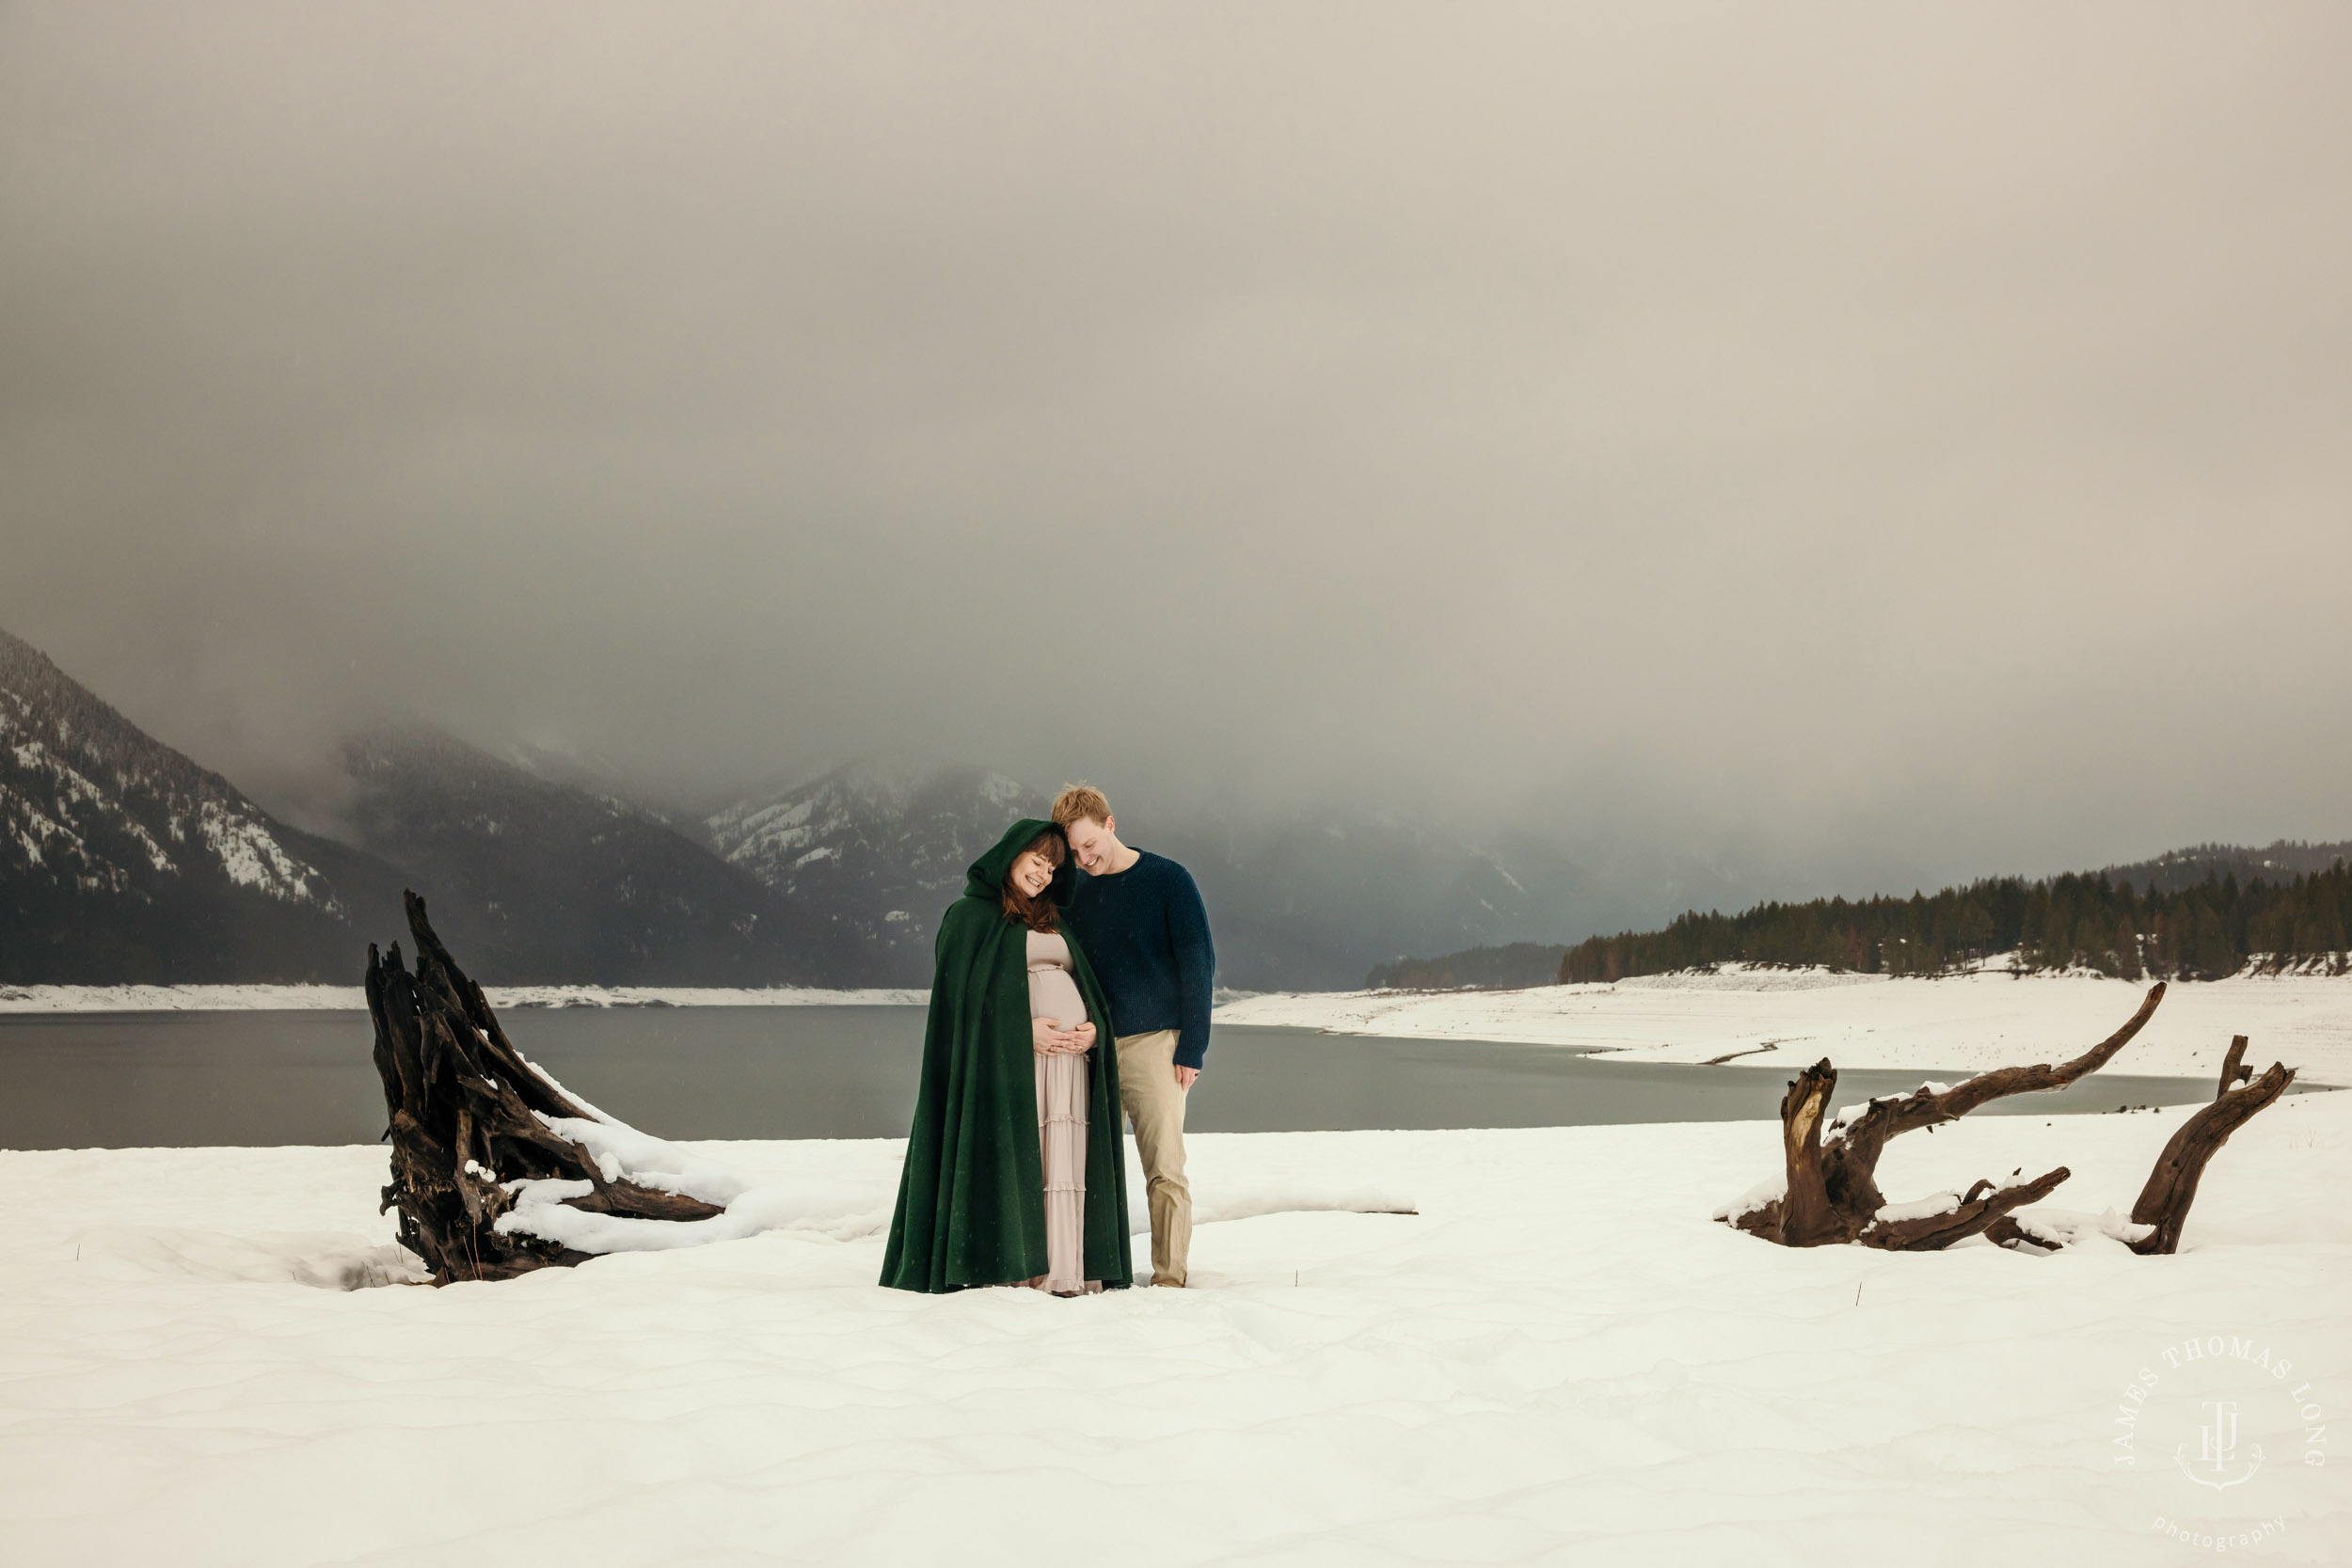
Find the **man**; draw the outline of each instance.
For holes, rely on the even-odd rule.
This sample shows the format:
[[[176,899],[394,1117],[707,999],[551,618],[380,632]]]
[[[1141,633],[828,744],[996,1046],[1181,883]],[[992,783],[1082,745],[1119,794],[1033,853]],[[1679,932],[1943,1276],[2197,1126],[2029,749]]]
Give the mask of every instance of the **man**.
[[[1181,1287],[1185,1283],[1192,1212],[1182,1141],[1186,1096],[1202,1068],[1209,1037],[1215,959],[1205,910],[1190,874],[1173,862],[1121,842],[1108,802],[1099,791],[1082,784],[1064,789],[1052,806],[1052,819],[1063,829],[1082,874],[1065,915],[1102,986],[1111,1015],[1121,1097],[1145,1174],[1152,1241],[1152,1285]]]

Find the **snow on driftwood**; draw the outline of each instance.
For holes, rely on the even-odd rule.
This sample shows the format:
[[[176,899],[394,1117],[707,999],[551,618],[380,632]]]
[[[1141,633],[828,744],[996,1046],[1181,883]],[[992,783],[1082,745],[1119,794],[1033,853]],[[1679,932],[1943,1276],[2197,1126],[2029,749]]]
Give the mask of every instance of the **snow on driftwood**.
[[[726,1174],[674,1159],[569,1093],[521,1055],[504,1035],[479,987],[459,969],[430,926],[424,902],[411,891],[405,901],[418,957],[413,974],[403,964],[398,944],[383,957],[371,945],[365,989],[375,1037],[373,1055],[386,1096],[391,1150],[382,1206],[398,1211],[401,1240],[421,1259],[435,1283],[510,1277],[551,1265],[574,1265],[611,1246],[574,1244],[574,1231],[595,1243],[603,1231],[598,1219],[658,1225],[712,1219],[736,1194]],[[630,1156],[645,1159],[652,1180],[637,1180]],[[561,1130],[596,1130],[593,1145]]]

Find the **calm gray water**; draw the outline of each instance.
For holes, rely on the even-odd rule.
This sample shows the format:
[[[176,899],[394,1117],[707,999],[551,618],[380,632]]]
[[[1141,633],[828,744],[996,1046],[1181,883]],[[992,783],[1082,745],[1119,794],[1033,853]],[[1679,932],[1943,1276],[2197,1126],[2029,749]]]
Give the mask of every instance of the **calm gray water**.
[[[0,1148],[371,1143],[386,1119],[364,1012],[189,1012],[0,1017]],[[578,1094],[646,1132],[674,1138],[796,1138],[903,1136],[910,1119],[919,1065],[924,1008],[811,1006],[509,1010],[501,1019],[521,1050]],[[1332,1036],[1296,1029],[1218,1027],[1186,1121],[1200,1132],[1502,1127],[1773,1118],[1787,1074],[1756,1069],[1613,1064],[1549,1047]],[[2013,1098],[1979,1114],[2047,1114],[2204,1101],[2213,1091],[2205,1080],[2100,1074],[2059,1093]],[[1840,1076],[1840,1103],[1915,1088],[1922,1074],[1854,1071]]]

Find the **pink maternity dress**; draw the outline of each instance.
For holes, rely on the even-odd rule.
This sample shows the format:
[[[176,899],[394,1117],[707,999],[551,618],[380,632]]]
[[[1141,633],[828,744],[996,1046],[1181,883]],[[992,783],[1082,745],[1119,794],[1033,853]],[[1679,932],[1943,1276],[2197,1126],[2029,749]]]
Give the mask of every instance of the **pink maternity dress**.
[[[1035,1055],[1039,1127],[1043,1171],[1048,1254],[1048,1274],[1025,1283],[1057,1294],[1070,1295],[1101,1291],[1102,1282],[1083,1277],[1083,1227],[1088,1123],[1089,1070],[1086,1053],[1040,1053]],[[1086,1006],[1073,978],[1069,946],[1060,933],[1031,930],[1026,933],[1026,958],[1031,1017],[1055,1020],[1061,1028],[1073,1028],[1089,1020]]]

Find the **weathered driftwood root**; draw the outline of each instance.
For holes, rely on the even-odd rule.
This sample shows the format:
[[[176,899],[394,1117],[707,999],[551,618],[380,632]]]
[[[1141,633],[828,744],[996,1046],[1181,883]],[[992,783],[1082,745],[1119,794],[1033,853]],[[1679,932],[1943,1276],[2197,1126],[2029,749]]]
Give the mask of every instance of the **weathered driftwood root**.
[[[1925,1086],[1907,1096],[1875,1100],[1851,1123],[1826,1121],[1837,1073],[1826,1058],[1792,1080],[1782,1105],[1786,1188],[1781,1197],[1724,1217],[1738,1227],[1788,1246],[1809,1246],[1856,1242],[1895,1250],[1934,1250],[2004,1222],[2010,1210],[2043,1198],[2070,1175],[2065,1166],[2010,1187],[1980,1180],[1950,1206],[1914,1215],[1890,1208],[1875,1180],[1875,1166],[1889,1140],[1907,1132],[1953,1121],[1997,1098],[2063,1086],[2106,1064],[2143,1027],[2165,995],[2165,984],[2153,986],[2134,1017],[2106,1040],[2071,1062],[2000,1069],[1942,1090]]]
[[[411,891],[405,895],[407,920],[418,949],[415,974],[405,969],[397,943],[385,958],[371,943],[365,989],[375,1035],[373,1052],[389,1111],[390,1175],[381,1208],[398,1208],[401,1239],[431,1270],[434,1283],[506,1278],[549,1265],[576,1265],[593,1255],[497,1225],[515,1206],[513,1182],[555,1179],[585,1184],[582,1193],[563,1201],[580,1211],[654,1220],[703,1220],[723,1211],[699,1199],[608,1178],[590,1150],[552,1130],[542,1117],[596,1119],[528,1064],[504,1035],[478,987],[457,966],[429,926],[424,901]]]
[[[2134,1251],[2146,1255],[2174,1253],[2205,1165],[2237,1128],[2281,1097],[2297,1071],[2275,1062],[2261,1078],[2237,1090],[2229,1087],[2232,1068],[2244,1077],[2250,1069],[2236,1067],[2247,1042],[2245,1037],[2235,1037],[2222,1078],[2222,1091],[2215,1101],[2189,1118],[2168,1142],[2131,1212],[2133,1224],[2153,1227],[2150,1234],[2131,1243]]]
[[[1786,1182],[1780,1196],[1749,1207],[1728,1206],[1719,1215],[1738,1227],[1790,1246],[1853,1242],[1892,1250],[1936,1250],[1977,1233],[2005,1246],[2056,1250],[2063,1242],[2012,1217],[2011,1211],[2045,1197],[2071,1174],[2062,1166],[2034,1180],[2005,1186],[1979,1180],[1964,1194],[1910,1206],[1888,1206],[1875,1182],[1875,1166],[1889,1138],[1957,1118],[1998,1097],[2064,1086],[2106,1065],[2148,1022],[2167,990],[2159,982],[2122,1028],[2083,1055],[2064,1064],[2002,1069],[1941,1091],[1924,1086],[1911,1095],[1873,1101],[1852,1122],[1824,1121],[1837,1074],[1826,1058],[1793,1079],[1781,1106]],[[2296,1074],[2279,1063],[2243,1089],[2232,1087],[2251,1074],[2242,1064],[2248,1039],[2233,1038],[2221,1070],[2217,1099],[2185,1123],[2169,1141],[2131,1214],[2132,1225],[2145,1231],[2128,1243],[2140,1254],[2173,1253],[2205,1165],[2236,1129],[2282,1095]]]
[[[2233,1087],[2250,1079],[2252,1069],[2242,1063],[2249,1042],[2248,1037],[2241,1035],[2233,1037],[2221,1068],[2217,1094],[2217,1101],[2228,1094]]]
[[[2246,1088],[2232,1090],[2232,1083],[2250,1077],[2250,1069],[2239,1065],[2248,1038],[2234,1037],[2222,1072],[2217,1099],[2193,1115],[2168,1142],[2130,1215],[2135,1234],[2108,1229],[2142,1256],[2175,1253],[2205,1165],[2238,1127],[2280,1098],[2296,1078],[2296,1070],[2278,1063]],[[2007,1247],[2055,1251],[2065,1245],[2065,1237],[2007,1217],[1985,1228],[1987,1238]]]
[[[1956,1209],[1910,1219],[1878,1219],[1856,1238],[1864,1243],[1888,1250],[1937,1251],[1971,1234],[1990,1231],[1994,1226],[2014,1226],[2009,1212],[2026,1204],[2039,1202],[2072,1174],[2064,1165],[2030,1181],[1997,1189],[1992,1180],[1979,1179],[1962,1198]]]

